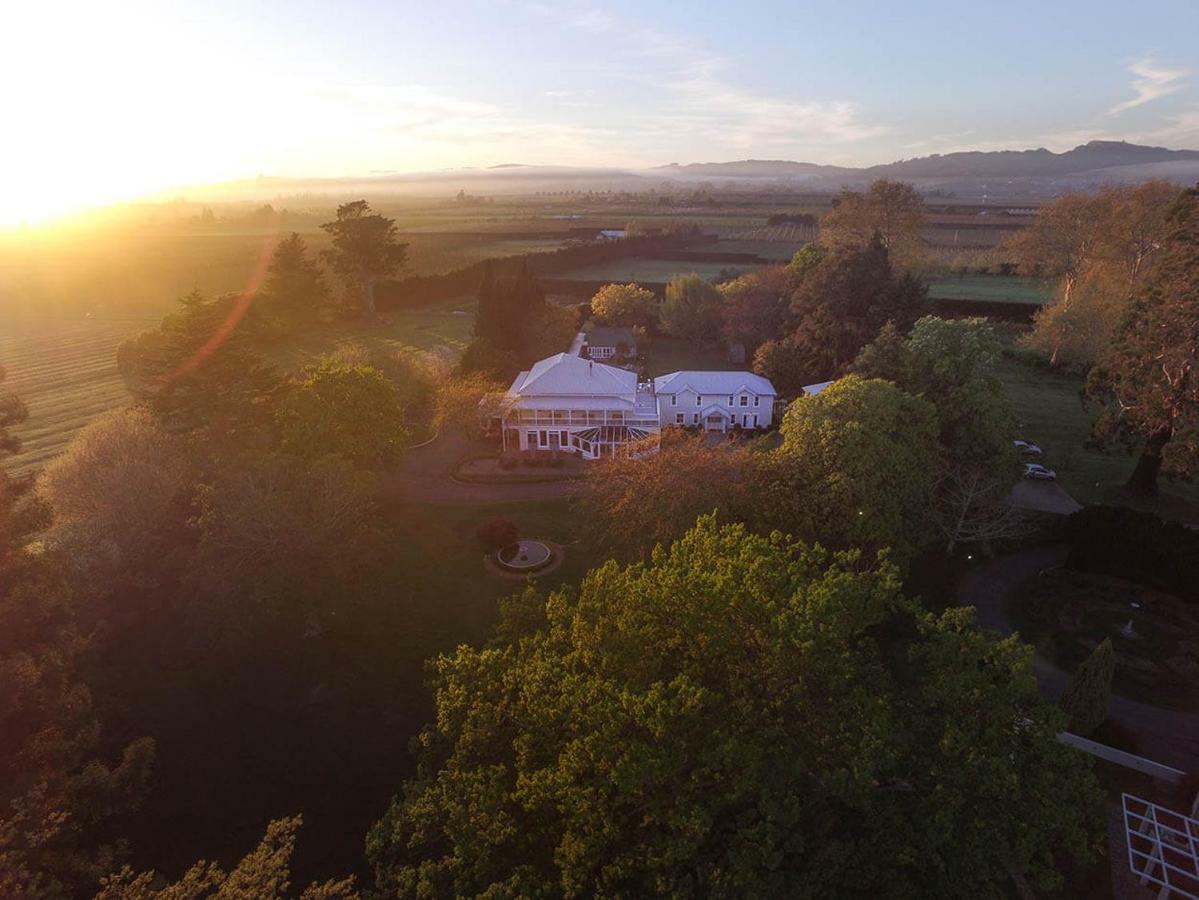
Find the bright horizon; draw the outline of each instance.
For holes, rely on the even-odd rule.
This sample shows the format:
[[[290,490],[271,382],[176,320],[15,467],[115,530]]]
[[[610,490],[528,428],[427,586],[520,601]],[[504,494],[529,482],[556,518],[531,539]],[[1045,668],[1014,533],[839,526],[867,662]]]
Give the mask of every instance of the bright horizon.
[[[1198,5],[1188,2],[1148,2],[1133,15],[1072,1],[1045,7],[1010,3],[999,19],[987,11],[930,1],[899,12],[886,3],[747,3],[738,8],[677,10],[664,4],[564,2],[445,3],[435,7],[353,0],[343,4],[214,1],[201,7],[130,0],[116,10],[80,1],[10,9],[0,47],[6,122],[17,123],[0,149],[0,224],[34,222],[76,210],[194,185],[267,175],[320,178],[509,164],[636,167],[753,158],[863,166],[961,149],[1066,149],[1096,138],[1199,148]]]

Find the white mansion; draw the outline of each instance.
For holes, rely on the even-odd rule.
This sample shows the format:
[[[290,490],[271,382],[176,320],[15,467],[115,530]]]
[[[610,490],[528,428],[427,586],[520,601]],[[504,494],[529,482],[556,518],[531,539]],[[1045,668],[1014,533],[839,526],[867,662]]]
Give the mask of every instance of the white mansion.
[[[636,373],[566,353],[560,353],[537,362],[530,370],[519,373],[500,402],[499,414],[504,451],[545,449],[575,452],[588,459],[612,455],[625,446],[657,435],[664,426],[698,426],[705,430],[723,432],[733,428],[760,429],[771,425],[776,393],[769,380],[749,372],[685,371],[658,377],[649,382],[639,382]]]

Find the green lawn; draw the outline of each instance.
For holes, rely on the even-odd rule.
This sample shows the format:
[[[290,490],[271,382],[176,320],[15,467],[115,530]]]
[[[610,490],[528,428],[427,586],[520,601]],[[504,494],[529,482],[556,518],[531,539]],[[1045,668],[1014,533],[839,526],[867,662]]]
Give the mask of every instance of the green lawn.
[[[632,257],[574,269],[554,277],[566,280],[583,281],[639,282],[644,283],[667,283],[675,276],[694,273],[705,279],[713,279],[723,270],[735,269],[745,273],[754,269],[755,265],[726,263],[679,261]]]
[[[1018,437],[1033,441],[1045,451],[1043,463],[1056,471],[1061,486],[1081,503],[1117,502],[1149,509],[1165,516],[1199,521],[1199,485],[1162,482],[1162,495],[1152,502],[1138,502],[1123,494],[1120,487],[1132,470],[1136,459],[1118,447],[1105,451],[1087,445],[1097,411],[1094,406],[1085,406],[1081,400],[1082,380],[1075,376],[1060,374],[1029,365],[1015,358],[1005,357],[1000,363],[997,373],[1004,383],[1016,414]]]
[[[744,366],[737,366],[730,363],[724,351],[720,348],[703,347],[690,342],[672,338],[656,337],[645,342],[639,347],[645,359],[645,366],[651,378],[676,371],[693,370],[731,370],[749,368],[748,363]]]
[[[1052,284],[1044,279],[1019,276],[960,275],[930,278],[930,297],[938,299],[972,300],[994,302],[1004,302],[1041,305],[1048,300],[1052,291]]]

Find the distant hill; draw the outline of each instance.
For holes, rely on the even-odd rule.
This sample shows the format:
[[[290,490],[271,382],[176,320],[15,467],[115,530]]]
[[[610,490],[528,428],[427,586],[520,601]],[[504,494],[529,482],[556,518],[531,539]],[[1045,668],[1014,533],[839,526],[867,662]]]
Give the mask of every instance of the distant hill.
[[[677,163],[656,167],[650,170],[653,174],[713,177],[772,178],[830,176],[857,171],[851,168],[783,160],[764,160],[748,159],[739,161],[715,163],[696,163],[681,165]]]
[[[1129,165],[1199,160],[1199,150],[1176,150],[1112,141],[1092,141],[1065,152],[1058,154],[1043,148],[1020,151],[969,151],[911,159],[867,168],[861,173],[874,177],[907,178],[941,178],[967,176],[987,177],[1058,176]]]

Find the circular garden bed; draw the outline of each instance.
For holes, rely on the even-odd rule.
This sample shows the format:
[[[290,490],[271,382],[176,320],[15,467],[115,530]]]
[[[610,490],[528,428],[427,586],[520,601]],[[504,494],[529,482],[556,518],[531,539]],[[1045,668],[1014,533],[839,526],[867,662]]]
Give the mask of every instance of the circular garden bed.
[[[1199,711],[1199,604],[1131,582],[1113,577],[1083,573],[1063,568],[1042,573],[1026,582],[1009,600],[1009,616],[1025,641],[1035,645],[1039,653],[1070,674],[1104,638],[1112,639],[1116,662],[1113,684],[1114,693],[1149,704],[1187,711]]]

